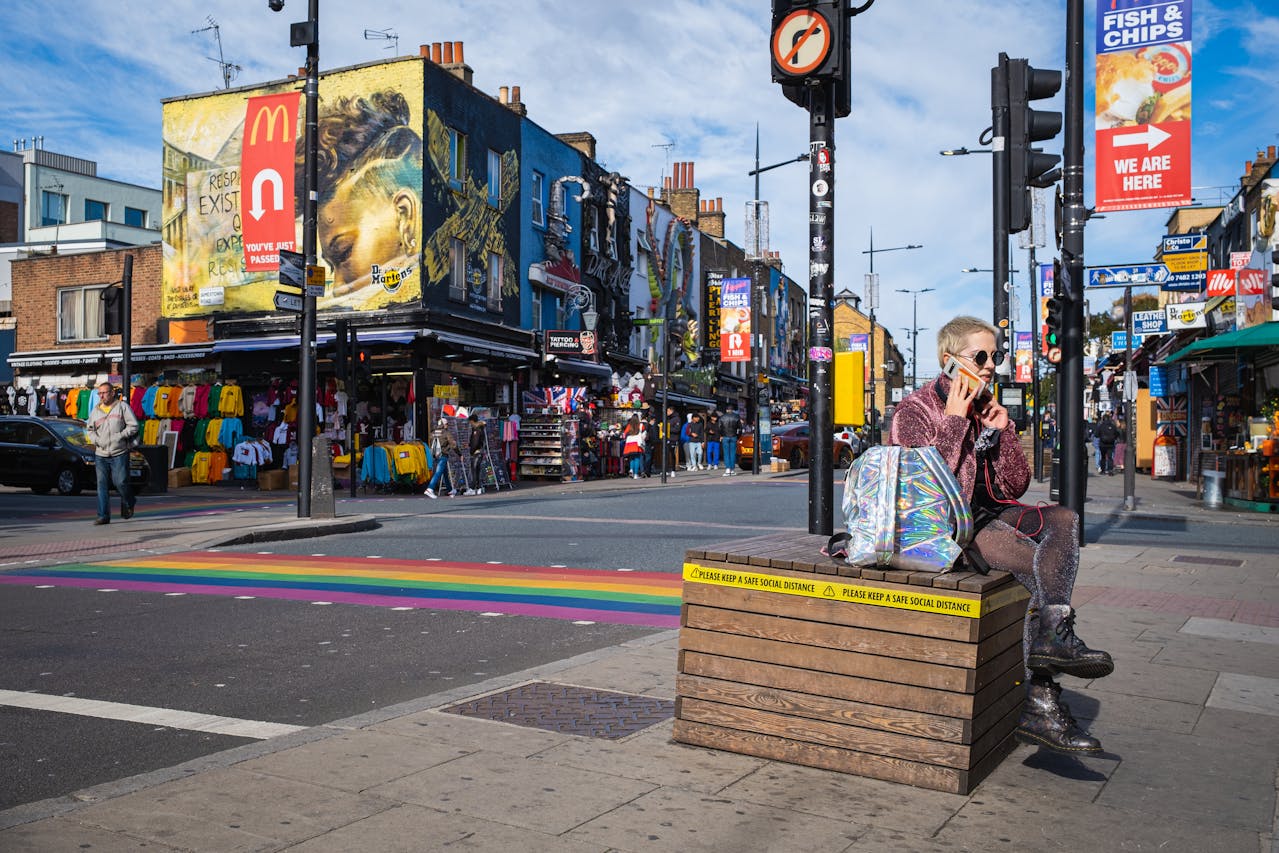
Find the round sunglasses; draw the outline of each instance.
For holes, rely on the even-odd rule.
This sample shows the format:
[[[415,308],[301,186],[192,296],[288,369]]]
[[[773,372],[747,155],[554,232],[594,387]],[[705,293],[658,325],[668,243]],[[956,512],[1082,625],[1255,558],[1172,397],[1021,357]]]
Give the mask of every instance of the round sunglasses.
[[[1005,359],[1006,355],[1004,351],[1000,350],[989,352],[982,350],[969,355],[961,355],[960,357],[965,358],[971,361],[979,368],[983,367],[986,363],[988,359],[996,366],[1002,364]]]

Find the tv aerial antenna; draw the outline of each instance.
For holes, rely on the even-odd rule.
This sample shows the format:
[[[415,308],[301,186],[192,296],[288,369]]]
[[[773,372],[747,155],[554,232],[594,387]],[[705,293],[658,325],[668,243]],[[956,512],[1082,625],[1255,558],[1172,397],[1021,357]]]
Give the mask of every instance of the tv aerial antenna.
[[[676,143],[672,142],[664,142],[662,143],[654,144],[649,147],[664,149],[665,160],[662,175],[663,180],[666,176],[668,168],[669,170],[670,153]]]
[[[212,30],[217,44],[219,56],[216,60],[210,56],[206,58],[217,63],[221,71],[225,88],[231,88],[231,82],[242,69],[240,65],[225,60],[223,52],[219,25],[211,15],[206,17],[207,25],[201,28],[191,31],[193,35]]]
[[[385,49],[394,49],[396,58],[398,55],[398,45],[399,35],[390,28],[387,28],[382,30],[366,29],[362,32],[365,40],[380,40],[393,42],[393,44],[387,45]]]

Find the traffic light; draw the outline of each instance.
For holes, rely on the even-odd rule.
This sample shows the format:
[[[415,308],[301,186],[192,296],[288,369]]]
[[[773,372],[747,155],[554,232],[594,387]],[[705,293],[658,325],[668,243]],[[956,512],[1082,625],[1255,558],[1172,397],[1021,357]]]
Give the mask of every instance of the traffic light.
[[[366,347],[360,347],[354,351],[354,370],[357,383],[366,383],[371,381],[372,377],[372,354],[370,349]]]
[[[106,335],[122,335],[124,330],[124,313],[125,307],[124,302],[123,287],[110,286],[103,289],[100,294],[103,304],[103,330]]]
[[[1047,361],[1052,364],[1060,364],[1062,357],[1062,346],[1064,338],[1064,327],[1065,299],[1060,284],[1060,261],[1054,263],[1054,294],[1046,300],[1046,315],[1044,319],[1044,347]]]
[[[851,24],[846,0],[810,0],[803,2],[788,0],[773,0],[772,27],[770,31],[770,50],[773,81],[782,85],[784,97],[801,107],[809,108],[809,89],[811,84],[821,81],[833,86],[835,117],[846,117],[851,111]]]
[[[1031,144],[1054,138],[1062,129],[1062,113],[1032,109],[1030,103],[1054,96],[1061,88],[1062,76],[1060,71],[1032,68],[1025,59],[1007,59],[1009,123],[1009,233],[1021,232],[1031,225],[1031,206],[1030,187],[1046,188],[1053,185],[1061,175],[1057,167],[1061,160],[1059,155],[1047,153]]]
[[[348,373],[349,321],[340,318],[335,324],[335,360],[334,371],[336,376],[342,380],[347,381]]]

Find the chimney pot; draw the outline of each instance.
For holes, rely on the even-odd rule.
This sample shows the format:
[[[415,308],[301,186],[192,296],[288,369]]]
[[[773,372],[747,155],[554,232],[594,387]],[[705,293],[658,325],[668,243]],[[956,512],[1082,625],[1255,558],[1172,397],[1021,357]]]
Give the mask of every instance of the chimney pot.
[[[511,101],[514,103],[521,103],[521,93],[520,86],[513,86],[511,90]]]
[[[454,64],[454,48],[452,42],[444,42],[442,46],[443,52],[443,64]]]
[[[686,162],[681,162],[680,181],[679,187],[682,189],[688,188],[688,168],[689,164]]]
[[[691,189],[695,187],[694,170],[694,162],[690,161],[687,164],[687,188]]]
[[[454,42],[454,61],[459,64],[464,63],[464,52],[463,47],[464,43],[461,41]]]
[[[297,70],[297,78],[305,78],[307,75],[307,71],[305,67],[299,67]]]
[[[1267,150],[1267,155],[1268,159],[1272,160],[1276,160],[1276,146],[1270,145]]]
[[[1245,164],[1244,175],[1247,176],[1251,174],[1252,168],[1252,161],[1246,161]]]
[[[716,203],[716,208],[715,208],[717,212],[722,212],[723,208],[722,207],[722,196],[716,199],[715,205]]]
[[[442,43],[436,42],[431,44],[431,59],[436,65],[441,64],[442,60]]]
[[[429,59],[430,57],[430,48],[428,44],[423,44],[419,46],[419,54],[421,57]]]
[[[508,104],[508,86],[500,86],[499,89],[499,102],[502,104]]]

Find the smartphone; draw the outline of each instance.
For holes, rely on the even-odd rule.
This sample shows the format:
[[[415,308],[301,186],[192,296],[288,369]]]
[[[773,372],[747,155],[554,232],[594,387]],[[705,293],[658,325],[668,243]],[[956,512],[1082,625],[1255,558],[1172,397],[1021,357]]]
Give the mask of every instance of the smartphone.
[[[990,393],[984,380],[965,366],[957,359],[950,357],[943,368],[943,373],[954,382],[963,382],[974,389],[974,400],[979,400]]]

